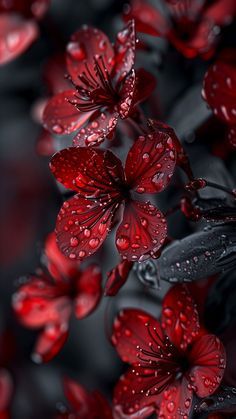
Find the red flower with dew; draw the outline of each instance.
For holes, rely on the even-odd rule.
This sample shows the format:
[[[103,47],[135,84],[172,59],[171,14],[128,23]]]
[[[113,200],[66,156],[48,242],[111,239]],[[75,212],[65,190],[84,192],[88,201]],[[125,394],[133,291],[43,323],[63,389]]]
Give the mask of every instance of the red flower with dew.
[[[114,395],[114,409],[118,418],[145,418],[155,412],[160,419],[167,419],[188,418],[191,409],[193,394],[203,398],[214,392],[219,386],[223,376],[225,367],[225,353],[223,345],[215,335],[207,334],[200,328],[198,314],[193,298],[185,285],[177,285],[170,290],[164,298],[161,319],[161,323],[147,313],[138,309],[126,309],[120,312],[114,323],[112,342],[123,361],[132,364],[130,368],[121,378],[115,388]]]
[[[146,0],[131,0],[131,6],[126,7],[125,20],[134,18],[137,26],[137,31],[143,32],[155,36],[159,36],[167,38],[181,54],[188,58],[193,58],[200,54],[204,58],[208,58],[213,54],[219,36],[220,28],[230,24],[235,16],[236,12],[236,5],[235,0],[216,0],[210,1],[204,0],[200,1],[196,0],[163,0],[161,9],[156,1],[156,7],[152,5]]]
[[[103,243],[118,217],[119,210],[123,209],[123,217],[116,234],[116,246],[122,258],[132,261],[141,261],[154,255],[164,242],[167,228],[165,219],[161,211],[149,202],[144,202],[134,199],[133,192],[141,193],[154,193],[163,191],[169,183],[174,171],[176,160],[176,154],[174,142],[168,132],[157,131],[138,138],[128,153],[124,169],[121,162],[111,151],[87,148],[67,148],[57,153],[52,157],[50,165],[51,170],[56,179],[66,187],[77,192],[75,196],[64,203],[58,215],[56,227],[57,242],[62,252],[71,259],[83,259],[93,254]]]
[[[228,126],[228,131],[227,135],[230,142],[236,147],[236,54],[234,50],[227,50],[222,53],[214,64],[210,66],[204,78],[203,91],[203,97],[211,108],[216,116]]]
[[[91,313],[96,307],[101,297],[102,292],[101,285],[102,277],[98,266],[94,265],[90,265],[82,271],[79,268],[78,263],[73,262],[61,254],[56,244],[54,232],[47,237],[45,248],[45,254],[48,261],[48,270],[50,275],[41,271],[30,277],[28,281],[20,286],[13,299],[13,307],[18,318],[24,326],[34,329],[42,329],[37,340],[32,357],[35,362],[46,362],[52,359],[60,350],[66,341],[68,334],[68,324],[71,315],[73,311],[77,319],[82,319]]]
[[[25,51],[38,36],[38,29],[37,20],[41,19],[47,10],[49,5],[49,0],[29,0],[31,1],[14,0],[8,1],[0,0],[0,65],[11,61]]]
[[[83,387],[75,381],[68,378],[64,378],[63,385],[64,383],[64,392],[67,399],[71,407],[67,409],[62,406],[60,412],[57,416],[57,419],[98,419],[112,419],[113,417],[111,408],[106,400],[101,393],[97,391],[89,392]]]
[[[73,35],[70,42],[67,46],[67,65],[69,76],[73,84],[74,88],[65,91],[53,96],[46,106],[43,117],[44,127],[54,134],[69,134],[79,129],[72,143],[77,146],[91,146],[98,145],[106,138],[112,138],[115,129],[119,118],[124,119],[131,117],[133,112],[137,110],[137,105],[150,95],[155,86],[155,78],[143,69],[134,70],[135,48],[136,43],[134,22],[130,21],[122,31],[118,33],[114,47],[104,33],[97,29],[85,26]]]
[[[13,391],[13,384],[12,379],[8,371],[1,367],[0,372],[0,419],[10,419],[10,405],[12,397]]]

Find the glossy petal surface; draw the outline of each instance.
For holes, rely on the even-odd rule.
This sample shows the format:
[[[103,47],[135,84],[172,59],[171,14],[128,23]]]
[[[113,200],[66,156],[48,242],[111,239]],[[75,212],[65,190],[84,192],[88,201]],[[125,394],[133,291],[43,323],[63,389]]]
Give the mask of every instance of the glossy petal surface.
[[[116,245],[119,252],[123,258],[131,261],[142,260],[151,256],[161,247],[165,239],[167,230],[166,221],[161,211],[148,202],[132,201],[125,204],[125,206],[122,223],[118,227],[116,235]]]
[[[195,389],[195,391],[199,397],[205,397],[209,395],[215,391],[219,386],[223,377],[225,367],[226,359],[225,351],[223,345],[217,337],[213,335],[203,335],[195,342],[190,352],[189,359],[193,366],[189,374],[191,382]]]
[[[163,328],[173,344],[181,350],[185,350],[190,343],[196,338],[200,328],[197,309],[196,310],[196,305],[190,293],[185,285],[176,285],[168,292],[164,298],[162,306],[162,315],[161,322]]]
[[[71,89],[57,94],[50,99],[45,108],[43,115],[43,121],[45,128],[49,130],[51,133],[60,135],[65,134],[69,134],[73,132],[79,128],[88,120],[91,115],[91,112],[82,112],[78,111],[74,105],[69,102],[69,101],[73,102],[76,101],[74,94],[74,90]]]
[[[150,193],[161,192],[169,183],[174,171],[176,160],[176,153],[174,144],[172,138],[167,133],[156,131],[155,133],[139,137],[131,148],[128,154],[125,165],[125,171],[128,184],[135,190],[140,193]]]
[[[110,230],[113,216],[119,204],[116,202],[109,204],[102,204],[98,201],[93,201],[76,196],[65,202],[58,215],[56,227],[56,234],[59,247],[64,254],[72,260],[82,260],[97,251],[102,244]]]

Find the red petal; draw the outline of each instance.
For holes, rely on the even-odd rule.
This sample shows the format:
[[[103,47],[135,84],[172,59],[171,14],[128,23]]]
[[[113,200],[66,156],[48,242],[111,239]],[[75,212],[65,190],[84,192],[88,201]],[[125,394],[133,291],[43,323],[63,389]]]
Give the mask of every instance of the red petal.
[[[236,98],[236,62],[225,62],[218,60],[214,65],[210,67],[204,78],[203,94],[205,99],[212,109],[215,115],[228,124],[232,125],[236,125],[236,108],[235,104]]]
[[[129,369],[128,372],[123,375],[118,382],[114,390],[113,407],[117,418],[130,419],[149,418],[151,414],[158,411],[158,405],[161,399],[161,395],[147,396],[146,391],[154,388],[156,383],[156,377],[152,375],[151,377],[148,369],[144,370],[139,368]],[[143,376],[141,377],[136,376],[137,373]]]
[[[135,87],[136,77],[135,72],[133,69],[128,76],[126,78],[120,92],[121,100],[117,107],[118,109],[119,114],[122,119],[126,118],[130,112],[134,94],[135,92]]]
[[[75,91],[71,89],[57,94],[50,99],[45,108],[43,114],[43,121],[45,128],[49,130],[51,133],[60,135],[65,134],[69,134],[75,131],[79,128],[88,120],[92,113],[93,112],[81,112],[73,105],[69,101],[75,102],[76,100],[74,95]]]
[[[5,64],[18,56],[25,51],[38,36],[38,27],[34,21],[26,20],[21,19],[19,16],[12,14],[2,14],[0,17],[0,64]]]
[[[135,55],[135,46],[136,40],[135,27],[134,20],[131,20],[125,27],[125,28],[118,33],[116,38],[115,47],[114,45],[115,53],[115,64],[113,70],[113,75],[118,83],[130,72],[134,65]]]
[[[83,318],[88,315],[93,311],[94,311],[100,300],[102,295],[102,286],[101,288],[102,278],[101,271],[97,265],[91,265],[81,273],[79,277],[77,285],[78,291],[77,295],[75,299],[75,314],[78,319]]]
[[[112,269],[107,275],[107,280],[105,288],[105,293],[103,293],[107,296],[113,296],[117,294],[117,293],[124,284],[125,283],[132,268],[133,264],[134,263],[126,260],[123,260]]]
[[[159,192],[166,188],[174,172],[176,161],[176,152],[173,140],[169,134],[165,132],[157,131],[148,135],[139,137],[131,148],[128,154],[125,165],[125,171],[128,184],[139,193],[152,193]]]
[[[43,129],[42,130],[37,139],[36,149],[37,153],[41,156],[51,156],[56,152],[56,148],[55,141],[52,135],[47,130]]]
[[[189,374],[193,388],[196,393],[199,397],[204,397],[208,396],[217,390],[220,384],[224,374],[226,360],[226,356],[224,348],[221,342],[216,336],[212,335],[203,335],[195,342],[192,348],[188,357],[190,364],[193,366]]]
[[[124,213],[122,222],[118,228],[116,235],[116,245],[119,252],[123,258],[135,261],[139,260],[140,261],[148,258],[154,254],[162,245],[166,237],[167,225],[164,217],[160,210],[148,202],[131,201],[125,205]]]
[[[56,241],[56,237],[55,233],[50,233],[47,237],[45,244],[45,254],[47,258],[47,267],[52,277],[56,280],[60,282],[73,277],[79,272],[79,263],[70,260],[62,254],[57,245]]]
[[[156,78],[149,72],[142,68],[136,71],[135,89],[134,93],[133,102],[133,106],[135,106],[147,99],[152,93],[154,90],[156,86]]]
[[[12,379],[8,371],[2,368],[0,370],[0,396],[1,394],[0,401],[0,419],[4,412],[7,416],[2,416],[2,419],[7,419],[8,417],[7,410],[9,407],[13,392],[13,384]]]
[[[164,419],[165,418],[178,419],[181,417],[185,418],[189,418],[192,402],[192,390],[188,386],[188,381],[184,378],[177,381],[164,392],[161,404],[160,409],[159,417]]]
[[[189,344],[191,344],[198,334],[200,328],[197,309],[194,301],[188,289],[185,285],[176,285],[167,293],[163,301],[162,307],[162,326],[168,336],[174,345],[178,348],[185,350]]]
[[[167,32],[168,28],[168,22],[160,12],[157,8],[148,3],[144,0],[132,0],[131,7],[128,7],[124,16],[125,20],[135,19],[136,27],[137,31],[149,34],[154,36],[158,36]]]
[[[67,322],[63,322],[59,323],[53,323],[48,325],[40,334],[35,346],[32,356],[33,361],[37,363],[48,362],[56,356],[63,346],[68,336],[68,326]]]
[[[155,341],[161,346],[163,346],[164,336],[162,330],[158,321],[147,313],[138,309],[125,309],[119,313],[114,323],[112,337],[112,342],[123,361],[132,364],[138,364],[140,361],[139,357],[140,353],[140,349],[150,351],[149,343],[153,341],[152,332],[154,335]]]
[[[116,197],[119,193],[116,183],[121,183],[124,178],[124,174],[121,161],[111,152],[107,150],[101,150],[85,148],[78,148],[72,147],[70,148],[64,149],[53,156],[50,163],[50,169],[57,180],[62,183],[65,187],[79,192],[81,196],[90,197],[97,199],[104,197],[108,199],[112,196]]]
[[[97,146],[107,138],[111,139],[114,133],[117,124],[119,113],[107,110],[104,112],[98,111],[93,114],[85,128],[82,128],[74,138],[73,141],[73,145],[82,147],[83,146]]]
[[[94,68],[94,57],[97,55],[102,56],[105,65],[108,70],[111,70],[113,63],[113,59],[114,53],[113,48],[109,40],[105,34],[101,31],[95,28],[84,26],[84,27],[72,35],[70,43],[67,46],[67,65],[69,73],[75,83],[78,83],[78,76],[82,74],[82,72],[86,70],[85,63],[86,63],[93,78],[97,79],[96,72]]]
[[[53,322],[57,322],[64,318],[64,319],[68,319],[71,313],[70,300],[68,297],[62,295],[62,292],[60,288],[54,285],[49,284],[44,280],[36,278],[32,278],[29,282],[19,288],[19,290],[15,293],[13,301],[13,307],[19,319],[25,326],[33,328],[38,328]]]
[[[72,260],[82,260],[97,251],[102,244],[111,229],[113,215],[117,208],[117,203],[112,204],[110,203],[102,204],[97,201],[93,201],[75,196],[75,197],[65,202],[58,215],[56,229],[57,239],[59,247],[64,254]]]
[[[71,379],[67,377],[63,379],[64,392],[67,399],[76,412],[80,412],[79,413],[83,419],[86,413],[88,416],[89,418],[89,414],[91,402],[91,397],[89,393],[79,384],[73,380],[71,380]]]

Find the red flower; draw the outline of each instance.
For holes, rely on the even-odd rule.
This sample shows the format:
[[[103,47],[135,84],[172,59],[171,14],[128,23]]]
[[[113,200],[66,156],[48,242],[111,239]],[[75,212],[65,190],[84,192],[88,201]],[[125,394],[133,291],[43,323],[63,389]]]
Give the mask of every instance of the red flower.
[[[205,0],[201,1],[195,0],[164,0],[162,9],[153,6],[146,0],[131,0],[131,6],[126,11],[125,19],[135,18],[137,30],[155,36],[162,36],[167,38],[175,47],[179,51],[188,58],[193,58],[198,55],[208,58],[214,51],[218,36],[221,27],[231,23],[236,13],[236,5],[235,0],[217,0],[209,1]]]
[[[0,64],[4,64],[15,58],[27,49],[38,36],[38,27],[36,20],[41,19],[45,12],[46,12],[49,5],[49,0],[29,0],[31,1],[14,0],[8,1],[0,0]]]
[[[122,220],[116,234],[116,246],[123,259],[127,259],[133,261],[146,259],[153,255],[162,245],[166,236],[166,221],[161,211],[149,202],[143,202],[132,199],[131,192],[146,193],[161,192],[169,183],[174,171],[176,159],[176,154],[173,140],[167,132],[158,131],[145,136],[140,136],[131,148],[127,156],[124,170],[120,161],[111,151],[86,148],[67,148],[57,153],[52,157],[50,167],[52,172],[58,181],[62,183],[65,187],[76,191],[77,195],[64,203],[59,213],[56,227],[57,241],[62,252],[71,259],[83,259],[94,253],[102,244],[113,226],[118,210],[124,207]]]
[[[225,365],[225,352],[222,344],[216,336],[203,333],[200,329],[198,314],[193,299],[186,286],[182,285],[177,285],[168,292],[164,299],[161,319],[161,323],[147,313],[137,309],[126,309],[119,314],[114,324],[112,341],[123,361],[131,364],[131,368],[122,376],[115,389],[114,396],[114,404],[117,418],[145,418],[155,412],[160,419],[176,419],[182,417],[187,419],[191,408],[193,393],[195,393],[200,397],[204,397],[212,393],[218,388],[223,376]]]
[[[34,349],[33,359],[37,362],[46,362],[53,358],[60,350],[67,339],[68,333],[68,323],[73,309],[77,319],[82,319],[93,311],[96,307],[100,299],[102,291],[101,286],[102,277],[100,271],[96,265],[90,265],[84,271],[78,270],[78,265],[63,256],[57,247],[54,234],[50,234],[47,239],[45,249],[45,254],[48,260],[48,270],[50,275],[40,272],[35,275],[30,277],[29,281],[22,285],[14,296],[13,303],[13,307],[22,324],[33,329],[38,328],[43,329],[39,336]]]
[[[84,27],[73,35],[71,41],[67,46],[67,68],[75,89],[70,89],[54,96],[48,103],[45,110],[43,119],[45,128],[55,134],[69,134],[79,129],[73,141],[75,145],[99,145],[106,137],[111,139],[119,118],[124,119],[130,117],[137,104],[149,96],[155,86],[155,80],[153,76],[142,69],[134,71],[135,49],[135,33],[134,24],[132,20],[122,31],[118,33],[114,48],[104,33],[91,27]]]
[[[77,419],[113,419],[111,408],[105,398],[97,391],[89,392],[83,388],[80,384],[70,379],[66,378],[64,381],[64,389],[65,395],[68,400],[70,404],[71,408],[70,410],[64,409],[58,414],[57,419],[68,419],[72,418]]]
[[[204,98],[213,111],[215,115],[225,123],[228,127],[228,138],[232,144],[236,145],[236,54],[234,50],[229,50],[221,54],[217,61],[209,68],[204,78],[203,93]]]

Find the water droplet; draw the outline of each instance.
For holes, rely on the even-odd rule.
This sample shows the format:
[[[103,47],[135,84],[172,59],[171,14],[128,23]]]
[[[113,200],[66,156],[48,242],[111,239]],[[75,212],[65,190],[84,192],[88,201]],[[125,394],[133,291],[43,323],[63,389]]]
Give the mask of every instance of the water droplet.
[[[85,49],[80,46],[79,42],[75,42],[71,41],[67,46],[67,51],[71,56],[73,59],[78,60],[83,60],[86,58]]]
[[[123,235],[119,237],[118,237],[116,241],[116,246],[117,244],[118,249],[123,250],[125,250],[129,248],[130,244],[129,238]]]
[[[63,127],[61,125],[57,124],[53,125],[52,128],[53,132],[57,134],[61,134],[63,131]]]
[[[144,161],[145,160],[147,163],[149,161],[150,157],[151,156],[147,153],[144,153],[142,157]]]
[[[89,246],[93,249],[94,249],[99,245],[100,241],[100,239],[96,238],[92,238],[89,242]]]
[[[78,237],[71,237],[70,241],[70,245],[73,247],[77,247],[79,242],[77,238]]]

